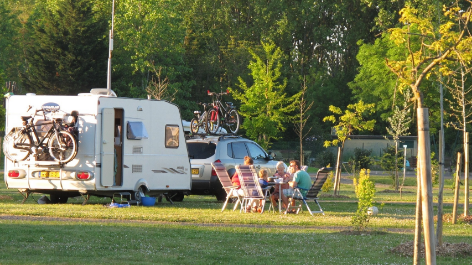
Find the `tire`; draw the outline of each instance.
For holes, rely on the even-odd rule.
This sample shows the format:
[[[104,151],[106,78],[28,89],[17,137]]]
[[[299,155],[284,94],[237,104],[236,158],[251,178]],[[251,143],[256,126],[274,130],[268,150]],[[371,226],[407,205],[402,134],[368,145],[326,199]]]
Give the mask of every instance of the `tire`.
[[[193,118],[191,121],[190,126],[190,130],[192,134],[197,134],[199,130],[199,126],[198,121],[196,118]]]
[[[58,204],[56,203],[63,204],[67,203],[69,197],[63,194],[53,193],[51,194],[50,195],[50,199],[51,203]]]
[[[182,202],[184,200],[184,196],[186,196],[182,193],[184,192],[170,192],[168,195],[171,200],[175,202]],[[168,201],[167,197],[166,198]]]
[[[236,134],[238,132],[240,124],[240,117],[237,111],[238,110],[233,109],[226,115],[228,115],[227,117],[226,124],[229,130],[230,131],[234,134]]]
[[[58,140],[55,133],[49,140],[48,147],[50,156],[56,161],[63,163],[67,163],[74,159],[77,153],[77,142],[72,134],[68,132],[64,131],[60,131],[57,133],[61,139],[62,145]]]
[[[221,202],[222,201],[223,203],[226,199],[227,195],[226,191],[222,188],[218,190],[217,190],[215,194],[217,200]]]
[[[220,126],[220,117],[219,113],[216,109],[212,108],[214,109],[209,110],[207,114],[206,121],[206,132],[210,134],[216,134]]]
[[[5,156],[12,162],[18,161],[22,161],[28,158],[31,153],[30,149],[27,150],[23,149],[19,149],[14,147],[15,144],[20,144],[26,147],[27,146],[31,147],[31,141],[30,137],[26,134],[22,132],[21,128],[13,128],[4,139],[3,148]]]
[[[134,193],[133,200],[135,200],[136,201],[138,205],[142,204],[142,198],[145,197],[144,189],[145,190],[147,189],[142,187],[144,186],[140,186],[136,192]]]

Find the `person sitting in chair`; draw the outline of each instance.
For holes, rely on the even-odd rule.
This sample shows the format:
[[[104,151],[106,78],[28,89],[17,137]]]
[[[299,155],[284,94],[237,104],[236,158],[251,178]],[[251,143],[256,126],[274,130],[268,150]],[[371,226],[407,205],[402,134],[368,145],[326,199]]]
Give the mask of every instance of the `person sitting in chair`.
[[[287,189],[289,188],[288,181],[292,180],[292,176],[289,172],[285,172],[285,166],[283,162],[279,161],[276,166],[277,172],[274,176],[275,177],[282,178],[284,184],[274,186],[274,191],[271,195],[271,197],[272,205],[277,206],[277,201],[280,195],[279,188],[280,185],[282,190]],[[284,204],[283,207],[286,208],[287,204]],[[283,193],[281,199],[283,200]]]
[[[244,193],[242,189],[241,190],[241,186],[239,178],[238,173],[236,172],[231,179],[233,186],[237,186],[237,189],[233,190],[233,196],[244,196]],[[244,165],[253,165],[253,160],[251,157],[247,156],[245,156],[244,159]]]
[[[292,167],[294,172],[293,179],[294,180],[289,182],[290,189],[284,189],[283,192],[282,200],[284,200],[284,204],[288,206],[288,197],[292,197],[294,191],[293,188],[298,188],[296,187],[303,188],[299,190],[303,196],[306,196],[307,190],[310,189],[311,185],[312,185],[311,178],[307,172],[302,170],[301,171],[300,161],[296,160],[292,160],[291,162],[290,160],[290,167]],[[292,200],[292,205],[294,205],[294,203]],[[305,190],[302,189],[307,189]]]

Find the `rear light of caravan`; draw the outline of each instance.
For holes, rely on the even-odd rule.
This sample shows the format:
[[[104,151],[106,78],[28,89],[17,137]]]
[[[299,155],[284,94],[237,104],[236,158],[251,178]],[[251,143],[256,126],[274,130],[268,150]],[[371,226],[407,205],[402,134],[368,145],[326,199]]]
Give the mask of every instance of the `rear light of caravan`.
[[[8,172],[8,176],[13,178],[17,178],[21,175],[20,174],[18,170],[11,170]]]
[[[77,179],[84,180],[86,180],[90,179],[91,175],[89,172],[77,172]]]
[[[13,178],[24,178],[26,175],[26,171],[21,169],[16,169],[14,170],[9,170],[7,174],[8,177]]]
[[[212,167],[211,176],[217,176],[215,169]],[[214,162],[216,163],[221,163],[221,159],[220,161],[219,159]]]

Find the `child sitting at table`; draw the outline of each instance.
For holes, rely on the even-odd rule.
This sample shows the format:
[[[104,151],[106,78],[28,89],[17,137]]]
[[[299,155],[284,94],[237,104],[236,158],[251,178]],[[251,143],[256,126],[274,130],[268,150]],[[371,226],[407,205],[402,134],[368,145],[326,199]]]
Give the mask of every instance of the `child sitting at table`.
[[[268,174],[267,170],[263,169],[261,170],[260,170],[258,174],[259,176],[259,183],[261,188],[264,189],[268,187],[268,183],[267,178],[268,180]],[[259,212],[263,211],[262,210],[262,207],[265,202],[265,199],[261,200],[259,200],[259,204],[257,208],[256,206],[256,211]]]
[[[266,188],[268,186],[268,182],[267,180],[268,178],[268,174],[267,170],[263,169],[259,171],[259,183],[262,189]]]

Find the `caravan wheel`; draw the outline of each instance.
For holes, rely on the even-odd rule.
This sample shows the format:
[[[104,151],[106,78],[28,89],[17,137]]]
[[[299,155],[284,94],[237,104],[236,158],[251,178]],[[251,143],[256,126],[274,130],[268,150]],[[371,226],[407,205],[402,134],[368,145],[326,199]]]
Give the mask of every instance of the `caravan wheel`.
[[[68,199],[68,196],[63,194],[52,193],[51,195],[50,193],[50,199],[51,203],[56,204],[58,203],[61,204],[67,203]]]
[[[134,194],[134,200],[136,200],[138,204],[138,205],[142,203],[142,198],[145,197],[144,191],[146,188],[142,186],[140,187],[139,187],[137,191]]]

